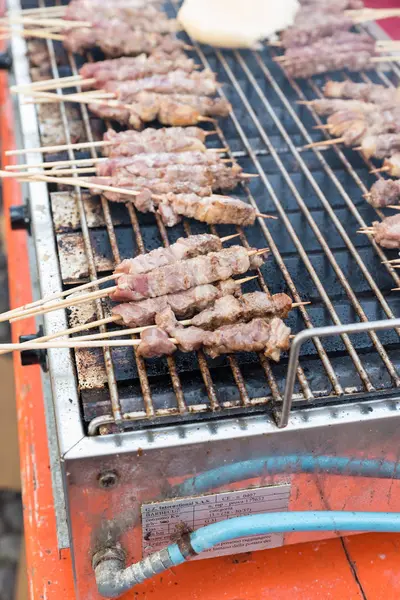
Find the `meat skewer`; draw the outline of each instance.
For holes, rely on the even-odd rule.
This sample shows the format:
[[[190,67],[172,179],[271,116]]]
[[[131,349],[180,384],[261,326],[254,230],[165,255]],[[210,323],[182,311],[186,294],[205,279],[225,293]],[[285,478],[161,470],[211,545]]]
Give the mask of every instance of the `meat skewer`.
[[[374,170],[373,172],[384,172],[388,173],[391,177],[400,177],[400,151],[394,154],[389,158],[385,158],[383,166],[379,169]]]
[[[214,132],[208,132],[198,127],[185,127],[163,128],[158,129],[148,128],[141,131],[128,130],[119,132],[109,129],[104,134],[103,141],[95,142],[84,142],[76,144],[69,144],[7,151],[7,155],[15,155],[33,152],[59,152],[70,149],[75,150],[94,147],[101,148],[104,156],[129,156],[137,154],[160,152],[167,152],[206,151],[205,142],[207,136]]]
[[[42,308],[29,309],[14,317],[8,313],[11,321],[16,321],[32,315],[42,314],[70,306],[75,306],[99,298],[108,296],[116,302],[125,301],[135,301],[167,295],[202,285],[228,279],[235,275],[243,274],[250,269],[259,268],[263,261],[261,255],[267,253],[268,249],[258,250],[252,249],[248,250],[240,246],[233,246],[226,249],[161,267],[155,269],[146,274],[132,275],[123,274],[118,279],[117,285],[107,289],[80,295],[74,299],[69,298],[61,302],[52,303]]]
[[[372,135],[368,135],[363,138],[360,146],[354,149],[362,151],[365,157],[368,158],[374,157],[378,159],[383,159],[399,151],[400,151],[400,133],[388,133],[390,134]]]
[[[290,330],[279,317],[271,320],[259,319],[254,319],[249,322],[223,326],[212,332],[205,331],[197,327],[182,328],[173,323],[174,317],[172,313],[162,315],[163,326],[169,316],[170,318],[167,328],[174,331],[176,337],[170,339],[165,330],[159,327],[146,330],[141,334],[141,342],[137,349],[138,355],[147,358],[172,354],[176,349],[176,343],[182,351],[188,352],[202,348],[214,359],[222,354],[227,354],[244,351],[250,351],[263,352],[265,356],[279,362],[281,352],[289,349],[290,341]]]
[[[390,105],[394,105],[400,102],[400,92],[398,88],[388,88],[382,85],[370,83],[357,83],[347,80],[342,82],[330,81],[327,82],[324,88],[324,95],[330,98],[348,98],[365,102],[370,103]]]
[[[376,208],[386,207],[392,205],[400,204],[400,180],[384,179],[379,179],[371,188],[370,192],[364,196],[369,204]]]
[[[29,93],[34,102],[39,102],[51,100],[55,102],[63,102],[68,101],[86,103],[94,114],[103,119],[116,121],[123,125],[139,130],[143,129],[143,124],[157,119],[162,125],[181,126],[194,125],[203,121],[210,121],[212,117],[227,117],[231,110],[231,104],[224,98],[217,98],[213,99],[207,96],[190,94],[166,94],[144,91],[138,92],[130,104],[124,104],[117,100],[107,100],[97,99],[90,95],[79,93],[67,96],[45,91],[34,91]]]
[[[369,235],[373,235],[376,242],[383,247],[391,249],[400,248],[400,214],[398,214],[393,216],[387,217],[381,222],[373,222],[371,227],[360,229],[358,232]]]

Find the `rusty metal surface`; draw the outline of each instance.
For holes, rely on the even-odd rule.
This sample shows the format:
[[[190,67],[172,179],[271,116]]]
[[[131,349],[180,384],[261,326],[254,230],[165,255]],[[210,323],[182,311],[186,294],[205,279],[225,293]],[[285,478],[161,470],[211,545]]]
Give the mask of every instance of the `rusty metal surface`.
[[[232,102],[234,110],[229,118],[218,123],[216,136],[208,137],[209,146],[228,146],[246,171],[258,173],[260,177],[237,190],[237,195],[248,200],[261,211],[276,214],[280,221],[259,221],[253,227],[240,232],[243,245],[270,246],[272,257],[258,274],[258,281],[247,284],[243,291],[261,289],[268,293],[287,291],[295,301],[310,300],[311,305],[299,309],[288,318],[294,332],[315,326],[369,321],[398,315],[400,299],[390,293],[390,288],[400,283],[397,273],[389,266],[381,267],[381,260],[391,256],[366,237],[356,236],[356,229],[376,218],[376,213],[361,197],[373,179],[368,173],[370,166],[355,154],[336,146],[327,151],[301,151],[301,147],[319,135],[311,128],[322,121],[306,108],[294,104],[297,99],[313,98],[320,95],[324,77],[300,83],[290,80],[272,60],[273,52],[266,48],[259,52],[234,52],[204,49],[194,44],[193,57],[216,72],[223,85],[220,92]],[[103,415],[106,423],[111,413],[119,425],[135,420],[140,427],[150,418],[152,423],[191,418],[195,415],[220,416],[222,411],[236,412],[280,408],[288,360],[272,366],[265,358],[247,354],[210,360],[200,353],[147,361],[137,358],[131,349],[118,348],[112,351],[85,350],[75,353],[84,420],[88,422]],[[105,199],[76,191],[52,191],[51,202],[63,282],[68,285],[96,278],[111,271],[121,259],[171,243],[179,236],[206,231],[208,227],[196,222],[186,222],[168,231],[155,215],[137,214],[133,206],[109,204]],[[337,339],[324,340],[314,339],[302,349],[294,397],[295,406],[325,403],[350,398],[394,392],[400,386],[398,336],[396,332],[380,334],[370,332],[360,336],[343,335]],[[39,74],[43,77],[77,74],[77,59],[49,40],[39,48],[49,56]],[[73,326],[107,316],[108,305],[99,301],[92,305],[69,311],[69,324]],[[85,140],[99,139],[100,122],[90,117],[86,105],[78,105]],[[76,123],[76,114],[60,105],[60,117],[67,142]],[[360,74],[361,79],[371,78],[393,86],[399,81],[396,72]],[[92,148],[89,153],[64,153],[64,158],[84,158],[98,156]],[[236,232],[235,227],[220,226],[210,229],[221,236]],[[171,4],[169,10],[172,17],[177,5]]]

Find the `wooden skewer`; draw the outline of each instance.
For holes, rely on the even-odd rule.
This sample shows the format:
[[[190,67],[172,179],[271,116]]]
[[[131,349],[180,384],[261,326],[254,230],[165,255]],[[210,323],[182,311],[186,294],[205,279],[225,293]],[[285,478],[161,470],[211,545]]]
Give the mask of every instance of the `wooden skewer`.
[[[372,57],[370,60],[371,63],[388,62],[396,62],[400,60],[400,57],[395,55],[386,55],[388,56],[384,56]]]
[[[117,100],[115,100],[115,94],[111,92],[99,92],[90,90],[87,92],[82,92],[66,95],[58,94],[53,92],[37,91],[28,92],[27,94],[31,99],[24,101],[24,104],[37,103],[37,100],[41,101],[45,99],[45,103],[55,102],[59,103],[64,102],[75,102],[91,104],[104,104],[111,107],[117,107],[129,109],[129,106],[121,103]],[[109,100],[106,102],[102,101],[104,98]]]
[[[93,23],[86,21],[82,21],[68,20],[60,18],[40,18],[32,16],[11,16],[1,23],[21,24],[36,25],[48,27],[55,27],[71,29],[77,27],[92,27]]]
[[[44,162],[32,164],[27,163],[12,165],[7,165],[4,169],[13,171],[16,170],[20,170],[30,168],[47,168],[61,166],[77,165],[94,164],[98,164],[109,159],[106,157],[99,157],[101,158],[96,158],[76,159],[60,161],[54,161]]]
[[[100,290],[85,294],[81,294],[74,298],[67,298],[66,300],[46,306],[42,308],[34,308],[26,310],[23,314],[14,315],[9,315],[10,318],[1,317],[0,321],[9,320],[12,322],[18,321],[34,315],[36,316],[71,306],[76,306],[97,299],[107,296],[117,290],[118,286],[113,286],[104,290]],[[264,248],[259,250],[253,250],[248,252],[248,256],[258,256],[269,252],[269,248]]]
[[[0,35],[0,40],[8,39],[13,35],[18,35],[24,37],[34,37],[38,38],[49,39],[59,41],[65,41],[65,36],[50,32],[50,31],[37,30],[25,29],[11,29],[5,34]]]
[[[34,8],[24,9],[16,13],[12,11],[8,11],[6,18],[15,14],[21,14],[26,15],[35,14],[33,15],[40,14],[48,15],[49,14],[60,13],[64,14],[66,12],[67,6],[63,5],[58,5],[56,6],[49,6],[51,7],[46,6]]]
[[[30,303],[3,313],[1,317],[12,314],[14,315],[22,313],[28,309],[33,308],[64,297],[73,298],[77,293],[88,289],[94,286],[97,286],[106,282],[114,280],[120,277],[124,273],[115,273],[96,280],[94,280],[76,287],[71,290],[67,290],[62,292],[58,292],[42,298]],[[240,236],[240,234],[238,233],[222,237],[220,242],[224,243]],[[239,280],[241,284],[253,279],[257,278],[257,276],[254,276]]]
[[[96,166],[89,166],[87,167],[83,167],[79,168],[79,167],[67,169],[61,168],[57,169],[52,169],[44,171],[39,171],[36,173],[44,173],[48,176],[61,177],[68,175],[94,174],[96,174],[97,170]],[[28,175],[32,172],[28,171],[25,173],[20,173],[20,175]],[[17,173],[15,172],[9,171],[8,173]]]
[[[22,351],[30,349],[40,349],[73,348],[77,349],[84,348],[125,347],[131,347],[138,346],[141,342],[141,340],[137,339],[135,340],[125,340],[85,341],[81,342],[77,341],[71,341],[67,340],[58,342],[53,342],[37,343],[29,342],[9,344],[0,344],[0,353],[3,354],[14,351]],[[178,342],[173,338],[169,338],[173,343]]]
[[[40,89],[48,85],[51,85],[57,88],[59,84],[78,81],[82,80],[82,76],[78,75],[71,76],[55,78],[34,82],[30,84],[26,84],[11,86],[9,91],[16,92],[27,90],[33,90]]]
[[[49,79],[48,83],[42,82],[36,82],[29,86],[12,86],[10,89],[12,93],[16,93],[25,95],[29,95],[30,92],[39,91],[45,91],[53,89],[61,89],[65,88],[74,87],[77,85],[93,85],[97,80],[93,78],[84,79],[80,77],[70,77],[59,78],[58,84],[53,81]],[[92,91],[93,95],[96,91]]]
[[[88,148],[106,147],[109,146],[116,145],[116,142],[110,141],[96,141],[92,142],[88,141],[89,142],[82,142],[74,144],[68,144],[49,146],[11,150],[6,151],[5,153],[7,156],[27,154],[28,153],[46,153],[59,152],[69,150],[78,150]]]
[[[386,172],[390,171],[390,167],[386,166],[382,166],[382,167],[374,169],[368,172],[371,174],[374,174],[382,172]]]
[[[382,261],[382,264],[396,264],[400,263],[400,258],[396,259],[394,259],[386,261]]]
[[[339,144],[343,142],[344,138],[342,137],[340,138],[336,138],[313,143],[303,146],[303,150],[322,146]]]
[[[313,129],[318,130],[324,130],[329,129],[333,126],[329,124],[324,124],[322,125],[317,125],[313,127]]]
[[[400,206],[396,205],[388,205],[387,208],[390,208],[396,210],[400,210]]]

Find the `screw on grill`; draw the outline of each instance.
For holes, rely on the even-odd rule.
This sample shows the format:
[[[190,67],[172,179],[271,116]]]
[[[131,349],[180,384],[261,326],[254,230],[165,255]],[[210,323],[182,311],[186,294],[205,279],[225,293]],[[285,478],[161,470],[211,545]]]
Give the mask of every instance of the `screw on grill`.
[[[99,484],[103,489],[107,489],[114,488],[117,484],[119,479],[118,474],[114,471],[106,471],[104,472],[99,474],[98,480]]]

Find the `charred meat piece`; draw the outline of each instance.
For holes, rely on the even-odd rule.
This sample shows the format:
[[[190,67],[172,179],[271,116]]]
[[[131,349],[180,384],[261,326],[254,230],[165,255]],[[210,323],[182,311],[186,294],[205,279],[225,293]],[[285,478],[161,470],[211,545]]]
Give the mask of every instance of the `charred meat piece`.
[[[139,255],[134,258],[124,260],[119,264],[115,270],[116,273],[134,274],[146,273],[156,268],[179,261],[195,257],[204,254],[222,249],[222,243],[220,238],[215,235],[205,233],[177,239],[177,241],[166,248],[157,248],[151,252]]]
[[[170,339],[167,333],[161,329],[157,328],[152,328],[141,332],[141,341],[137,348],[137,355],[144,358],[149,358],[160,357],[164,355],[172,355],[176,350],[176,346]]]
[[[370,83],[357,83],[347,80],[342,82],[328,81],[324,88],[324,93],[327,97],[336,98],[348,98],[365,102],[390,105],[398,103],[400,99],[400,91],[396,88],[388,88],[382,85]]]
[[[164,74],[156,74],[136,80],[122,81],[110,80],[105,86],[106,91],[115,93],[117,98],[123,103],[128,103],[135,102],[136,95],[140,92],[145,91],[166,94],[192,94],[198,96],[211,96],[216,94],[218,89],[216,82],[215,74],[208,70],[197,72],[188,73],[183,70],[174,70]]]
[[[193,287],[231,278],[234,275],[243,274],[251,268],[249,251],[241,246],[232,246],[232,247],[193,258],[155,269],[147,274],[133,275],[123,275],[118,279],[116,291],[111,294],[112,301],[133,301],[162,296],[189,289]]]
[[[139,302],[127,302],[113,307],[112,314],[119,317],[124,325],[128,327],[137,327],[146,326],[154,324],[156,314],[160,313],[165,309],[169,307],[178,318],[184,319],[192,317],[197,312],[202,311],[212,304],[216,300],[222,296],[234,294],[240,297],[241,291],[240,283],[238,283],[232,278],[214,285],[210,284],[197,286],[186,291],[150,299],[143,300]]]
[[[374,231],[373,232],[374,238],[377,243],[383,247],[391,249],[400,248],[400,213],[393,216],[387,217],[381,222],[373,222]]]
[[[366,196],[368,203],[377,208],[383,207],[391,205],[395,205],[400,203],[400,180],[391,180],[379,179],[371,188],[370,193]]]
[[[246,322],[256,318],[271,318],[277,316],[283,319],[287,317],[292,307],[292,300],[285,294],[277,294],[269,298],[264,292],[255,292],[242,295],[238,300],[232,296],[227,296],[217,300],[211,308],[206,309],[197,315],[192,320],[192,325],[198,327],[208,330],[213,330],[223,325],[232,324],[239,321]]]

